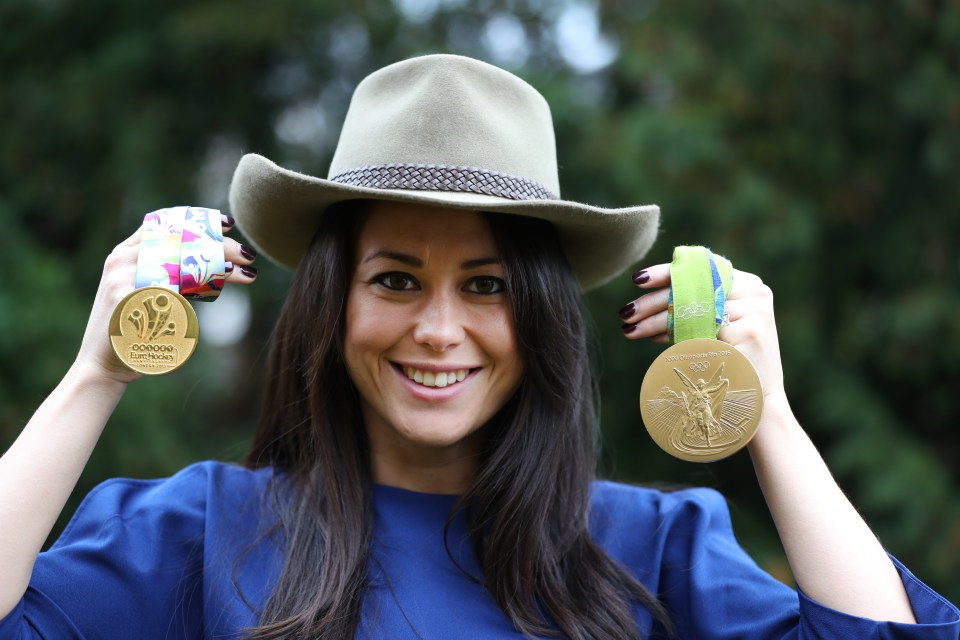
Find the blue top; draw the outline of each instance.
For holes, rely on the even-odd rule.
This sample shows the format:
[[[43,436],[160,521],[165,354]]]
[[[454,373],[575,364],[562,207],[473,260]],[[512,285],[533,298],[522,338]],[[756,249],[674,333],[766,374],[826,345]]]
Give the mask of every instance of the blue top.
[[[207,461],[189,467],[169,479],[149,481],[118,479],[105,482],[89,494],[56,544],[39,557],[26,596],[0,624],[0,638],[168,639],[241,637],[243,628],[257,624],[256,610],[266,600],[283,560],[274,544],[259,537],[269,520],[259,498],[271,473]],[[833,611],[790,589],[760,570],[736,542],[724,498],[712,490],[695,489],[669,493],[599,481],[593,488],[590,528],[597,543],[662,598],[683,640],[804,638],[957,640],[960,630],[960,612],[896,563],[920,625],[876,622]],[[522,638],[482,586],[462,573],[451,561],[443,545],[442,526],[455,498],[377,486],[374,493],[375,525],[371,585],[364,599],[359,638]],[[454,521],[449,539],[452,552],[469,574],[481,575],[466,539],[463,518]],[[638,608],[636,615],[644,637],[650,637],[650,616]]]

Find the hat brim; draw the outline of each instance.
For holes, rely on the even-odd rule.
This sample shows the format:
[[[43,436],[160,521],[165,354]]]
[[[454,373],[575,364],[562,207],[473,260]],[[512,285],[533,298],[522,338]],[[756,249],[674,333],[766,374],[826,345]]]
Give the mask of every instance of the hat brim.
[[[557,228],[562,247],[583,290],[599,286],[619,274],[644,256],[656,238],[659,219],[659,206],[653,205],[609,209],[563,200],[515,200],[475,193],[439,191],[418,191],[356,187],[288,170],[257,154],[247,154],[239,161],[230,188],[229,203],[238,227],[258,251],[284,267],[296,269],[318,228],[322,213],[336,202],[357,199],[420,203],[457,209],[484,211],[529,216],[549,221]]]

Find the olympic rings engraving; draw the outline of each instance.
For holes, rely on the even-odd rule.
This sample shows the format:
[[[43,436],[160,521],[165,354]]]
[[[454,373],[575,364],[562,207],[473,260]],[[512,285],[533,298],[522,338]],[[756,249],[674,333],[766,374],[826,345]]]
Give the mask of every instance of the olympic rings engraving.
[[[698,362],[690,362],[689,367],[692,371],[699,372],[703,372],[710,368],[710,363],[706,361],[700,361]]]
[[[710,309],[709,303],[704,301],[705,302],[696,302],[689,305],[682,305],[676,309],[675,313],[676,317],[684,320],[696,317],[701,317],[708,313]]]

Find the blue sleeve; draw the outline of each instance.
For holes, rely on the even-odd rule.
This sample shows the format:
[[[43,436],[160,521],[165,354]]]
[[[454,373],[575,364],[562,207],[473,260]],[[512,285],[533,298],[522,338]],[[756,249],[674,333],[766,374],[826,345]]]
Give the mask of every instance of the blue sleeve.
[[[760,569],[735,539],[726,500],[717,492],[706,488],[667,492],[603,482],[594,485],[591,516],[591,533],[606,552],[646,585],[666,607],[678,637],[687,640],[861,640],[957,640],[960,635],[960,611],[913,576],[907,569],[894,559],[919,624],[914,625],[868,620],[833,610],[788,587]],[[645,610],[636,610],[642,631],[651,630],[650,616]]]
[[[144,481],[121,479],[106,481],[88,494],[58,541],[38,557],[28,590],[19,605],[0,622],[0,638],[112,639],[121,638],[153,639],[198,638],[202,635],[202,578],[205,516],[209,463],[194,465],[167,480]]]
[[[875,640],[956,640],[960,634],[960,611],[917,579],[895,560],[919,624],[880,622],[845,614],[822,605],[782,584],[760,569],[739,545],[734,536],[727,504],[720,494],[712,490],[698,489],[664,495],[659,507],[664,533],[664,559],[661,576],[661,593],[677,625],[680,637],[707,640],[725,640],[737,638],[820,640],[845,640],[856,638]]]

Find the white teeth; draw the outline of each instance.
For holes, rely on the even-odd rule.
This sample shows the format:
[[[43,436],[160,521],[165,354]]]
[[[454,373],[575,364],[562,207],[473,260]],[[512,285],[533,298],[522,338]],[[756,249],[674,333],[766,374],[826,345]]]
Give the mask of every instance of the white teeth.
[[[462,381],[468,376],[469,369],[460,369],[453,371],[435,373],[418,370],[412,367],[405,367],[403,370],[405,375],[410,379],[419,384],[429,387],[443,388]]]

